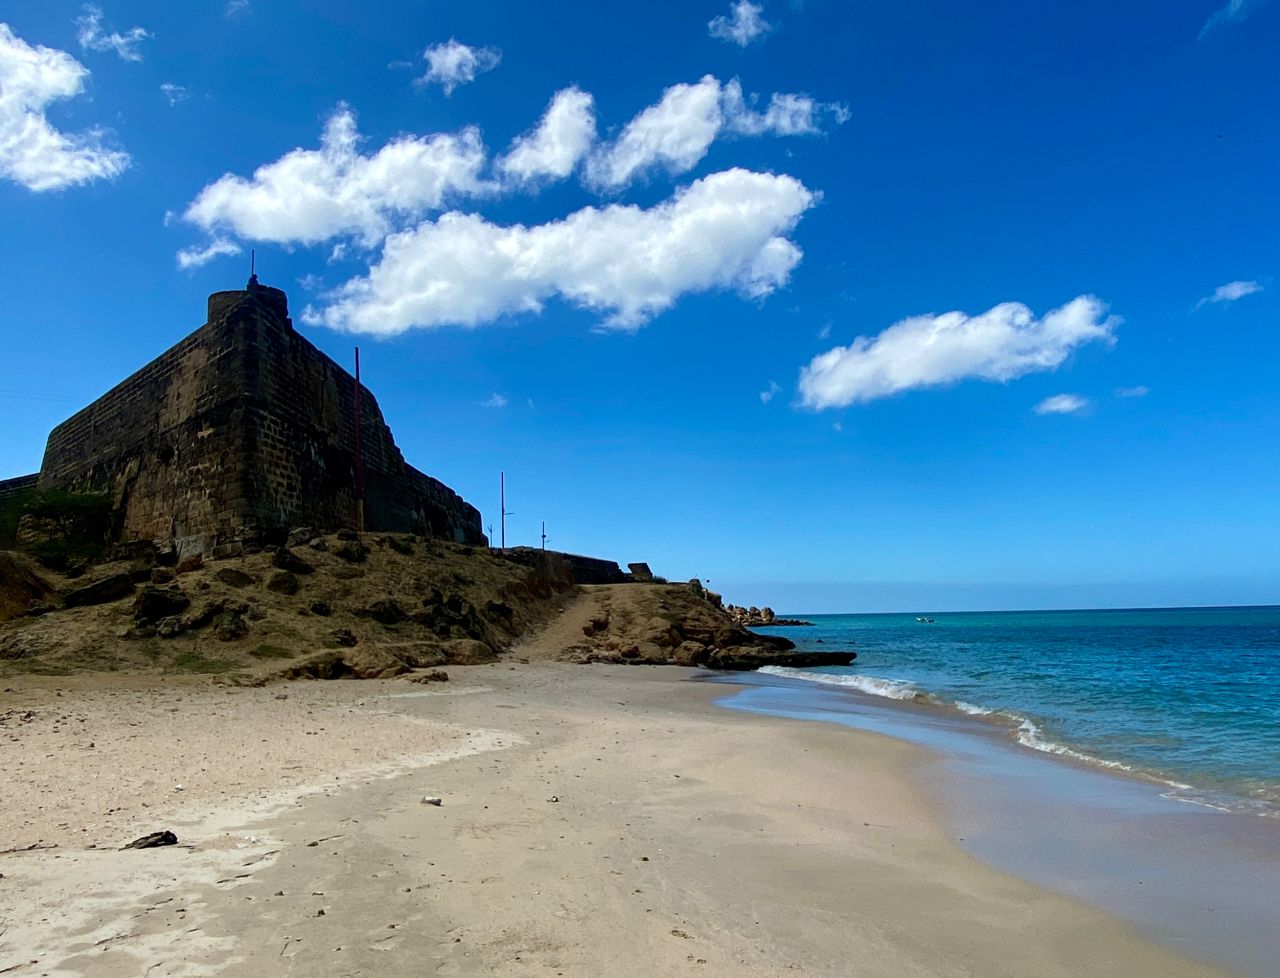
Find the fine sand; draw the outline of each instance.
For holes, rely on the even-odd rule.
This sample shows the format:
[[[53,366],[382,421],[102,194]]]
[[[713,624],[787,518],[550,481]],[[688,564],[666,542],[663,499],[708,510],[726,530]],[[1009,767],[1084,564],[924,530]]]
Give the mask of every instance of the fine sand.
[[[9,679],[0,700],[0,849],[57,845],[0,855],[0,975],[97,976],[666,976],[1204,976],[1222,974],[1156,947],[1113,918],[989,869],[948,839],[920,789],[929,755],[906,743],[839,727],[750,716],[711,705],[727,688],[686,682],[692,671],[672,667],[578,666],[538,663],[451,668],[449,684],[416,685],[402,680],[289,684],[256,689],[118,681]],[[120,852],[129,839],[167,827],[180,837],[176,847]]]

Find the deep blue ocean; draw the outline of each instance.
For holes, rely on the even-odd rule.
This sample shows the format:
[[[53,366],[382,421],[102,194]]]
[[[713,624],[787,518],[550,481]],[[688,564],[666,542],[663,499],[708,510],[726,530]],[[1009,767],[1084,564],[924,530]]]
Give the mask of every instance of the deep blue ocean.
[[[859,656],[853,666],[805,670],[767,668],[766,672],[858,689],[864,693],[969,713],[1032,748],[1165,781],[1170,795],[1198,804],[1280,817],[1280,607],[1243,608],[973,613],[936,613],[933,623],[919,623],[912,614],[800,615],[815,626],[759,629],[790,638],[802,649],[856,649]]]

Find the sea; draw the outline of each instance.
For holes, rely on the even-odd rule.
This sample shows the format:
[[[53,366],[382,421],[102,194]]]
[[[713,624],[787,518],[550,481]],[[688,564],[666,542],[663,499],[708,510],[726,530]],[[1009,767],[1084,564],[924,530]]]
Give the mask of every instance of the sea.
[[[971,717],[1027,748],[1157,783],[1168,798],[1213,809],[1280,819],[1280,606],[1252,607],[890,614],[798,615],[814,625],[756,630],[788,637],[802,649],[857,650],[858,658],[851,666],[808,669],[768,667],[760,671],[790,680],[837,687]]]

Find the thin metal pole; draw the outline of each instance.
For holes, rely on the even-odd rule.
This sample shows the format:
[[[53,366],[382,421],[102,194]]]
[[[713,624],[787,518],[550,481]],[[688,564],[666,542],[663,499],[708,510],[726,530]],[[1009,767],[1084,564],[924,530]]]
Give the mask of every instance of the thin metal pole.
[[[505,473],[500,470],[500,503],[501,517],[500,521],[501,533],[501,549],[505,551],[505,518],[506,514],[505,505]]]
[[[357,533],[362,535],[364,531],[364,500],[363,467],[361,440],[361,402],[360,357],[359,348],[355,347],[355,388],[354,393],[355,413],[355,481]]]
[[[546,548],[547,537],[545,529],[545,521],[543,521],[541,525],[541,536],[542,548],[545,552]]]

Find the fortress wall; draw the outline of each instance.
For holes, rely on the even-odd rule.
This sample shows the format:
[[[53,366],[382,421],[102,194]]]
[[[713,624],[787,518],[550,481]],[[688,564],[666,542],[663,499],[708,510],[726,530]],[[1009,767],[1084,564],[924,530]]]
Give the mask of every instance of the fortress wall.
[[[263,525],[336,527],[355,523],[355,382],[353,376],[292,329],[279,329],[267,318],[239,325],[250,351],[251,441],[254,447],[248,474],[254,518]],[[483,543],[479,513],[449,488],[405,463],[371,391],[361,386],[361,444],[368,529],[419,532],[470,543]]]
[[[49,436],[39,483],[42,488],[110,492],[116,508],[116,536],[122,540],[182,537],[210,532],[215,526],[234,524],[245,494],[243,473],[247,450],[244,438],[244,411],[237,401],[243,372],[243,352],[228,334],[206,326],[192,334],[55,429]]]
[[[299,525],[329,531],[355,524],[354,378],[292,329],[283,291],[261,287],[253,291],[217,292],[209,298],[209,322],[57,428],[50,434],[39,484],[76,491],[110,491],[116,504],[117,540],[174,539],[186,550],[209,550],[221,542],[276,539]],[[405,464],[371,392],[361,388],[362,438],[366,493],[366,527],[371,530],[420,532],[471,543],[483,543],[479,513],[449,488]]]
[[[39,480],[39,473],[4,480],[0,480],[0,507],[4,506],[9,500],[27,490],[36,488]]]

